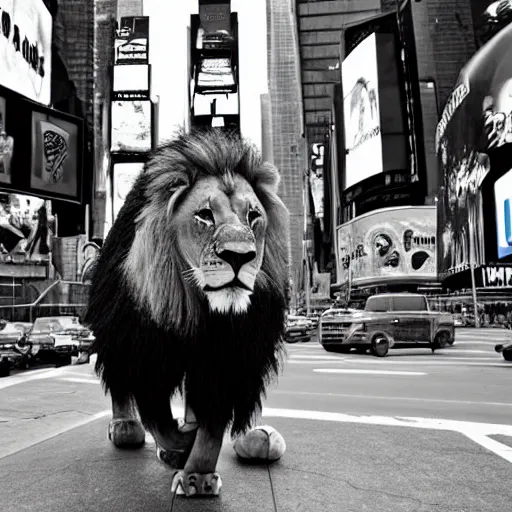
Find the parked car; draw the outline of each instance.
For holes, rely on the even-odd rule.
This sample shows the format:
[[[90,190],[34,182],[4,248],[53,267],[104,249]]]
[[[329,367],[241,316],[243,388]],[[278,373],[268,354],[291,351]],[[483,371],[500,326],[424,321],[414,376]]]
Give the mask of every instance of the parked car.
[[[335,315],[329,315],[327,311],[321,318],[319,329],[319,340],[326,351],[348,352],[353,348],[362,351],[370,349],[373,354],[380,357],[386,356],[390,348],[411,348],[430,347],[433,352],[437,349],[453,344],[455,334],[453,314],[431,311],[426,297],[421,294],[399,293],[397,294],[378,294],[368,298],[364,310],[355,312],[349,311]]]
[[[35,320],[33,327],[26,339],[26,343],[29,345],[31,357],[48,362],[54,362],[60,365],[65,365],[70,364],[73,356],[78,356],[80,352],[86,352],[90,347],[94,340],[94,336],[91,331],[79,323],[78,317],[74,316],[60,316],[56,317],[40,317]]]
[[[311,337],[311,332],[314,328],[313,327],[313,323],[306,316],[302,316],[288,315],[287,320],[285,334],[284,338],[286,342],[291,343],[295,343],[299,341],[305,342],[310,341]]]
[[[32,324],[19,322],[14,323],[5,321],[0,321],[0,377],[5,377],[9,375],[12,368],[21,367],[26,364],[28,348],[24,343],[26,334],[31,328]]]

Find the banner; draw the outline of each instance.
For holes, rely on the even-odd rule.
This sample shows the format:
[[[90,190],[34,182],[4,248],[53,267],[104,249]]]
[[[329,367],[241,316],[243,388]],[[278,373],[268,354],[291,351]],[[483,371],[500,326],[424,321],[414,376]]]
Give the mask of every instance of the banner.
[[[49,106],[51,99],[51,58],[52,18],[42,0],[0,0],[0,84],[30,99]]]
[[[130,162],[128,163],[116,163],[113,167],[113,216],[114,222],[117,217],[135,181],[144,168],[144,162]]]
[[[436,206],[408,206],[377,210],[357,218],[338,227],[337,233],[338,263],[339,275],[337,284],[367,285],[405,280],[431,282],[437,280],[436,248]]]

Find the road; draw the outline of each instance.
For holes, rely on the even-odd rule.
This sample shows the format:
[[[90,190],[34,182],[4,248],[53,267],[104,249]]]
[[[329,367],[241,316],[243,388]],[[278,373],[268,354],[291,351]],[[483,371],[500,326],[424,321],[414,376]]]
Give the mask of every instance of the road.
[[[315,341],[287,346],[288,356],[282,376],[269,390],[264,409],[264,419],[284,433],[289,446],[282,464],[272,468],[272,500],[268,497],[268,510],[311,512],[315,510],[358,510],[441,512],[507,512],[512,501],[509,482],[512,476],[512,365],[494,352],[494,344],[512,337],[510,331],[458,329],[455,345],[432,354],[429,350],[392,350],[386,359],[369,355],[328,353]],[[162,474],[154,458],[150,437],[144,456],[110,451],[105,432],[111,406],[89,364],[25,372],[0,380],[0,488],[4,499],[1,511],[38,510],[78,512],[84,510],[169,510],[159,504],[148,505],[135,490],[127,502],[108,502],[103,493],[112,493],[114,484],[128,494],[135,484],[116,465],[129,465],[128,473],[139,481]],[[245,503],[243,510],[267,510],[259,499],[257,508],[250,508],[263,483],[239,482],[240,469],[229,469],[233,463],[225,450],[220,463],[228,483],[222,508],[189,508],[184,504],[172,510],[242,510],[225,505],[233,498]],[[339,487],[343,489],[346,508],[335,507]],[[297,488],[297,479],[309,477],[311,487]],[[145,460],[143,466],[132,466],[139,456]],[[165,483],[155,494],[169,493]],[[79,503],[76,494],[76,480],[81,488]],[[302,494],[311,496],[311,503],[305,504]],[[25,472],[28,463],[36,470]],[[329,472],[328,480],[318,476]],[[243,502],[244,494],[254,493]],[[92,474],[83,468],[95,468]]]

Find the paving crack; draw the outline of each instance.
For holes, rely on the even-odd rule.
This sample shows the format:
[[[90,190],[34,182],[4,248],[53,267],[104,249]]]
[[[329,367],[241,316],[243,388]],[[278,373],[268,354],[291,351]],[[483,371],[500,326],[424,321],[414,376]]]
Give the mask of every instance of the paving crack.
[[[334,481],[339,482],[340,480],[348,485],[354,489],[359,491],[366,492],[375,493],[385,495],[394,498],[398,498],[407,500],[415,502],[421,505],[432,506],[439,506],[441,503],[436,503],[426,502],[418,498],[413,497],[392,492],[380,489],[362,487],[358,486],[352,482],[348,479],[344,478],[337,478],[327,474],[313,471],[309,470],[304,470],[281,465],[286,469],[297,472],[319,476],[326,479]]]

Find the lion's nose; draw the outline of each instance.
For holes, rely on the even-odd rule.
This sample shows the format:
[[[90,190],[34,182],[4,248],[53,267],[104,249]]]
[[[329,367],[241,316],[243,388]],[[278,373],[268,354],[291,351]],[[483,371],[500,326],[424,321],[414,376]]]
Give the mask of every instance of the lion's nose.
[[[256,251],[250,246],[253,244],[243,244],[248,247],[241,248],[243,247],[231,248],[225,247],[218,251],[216,251],[217,256],[230,265],[234,271],[235,275],[239,273],[240,268],[245,264],[255,259],[256,255]]]

